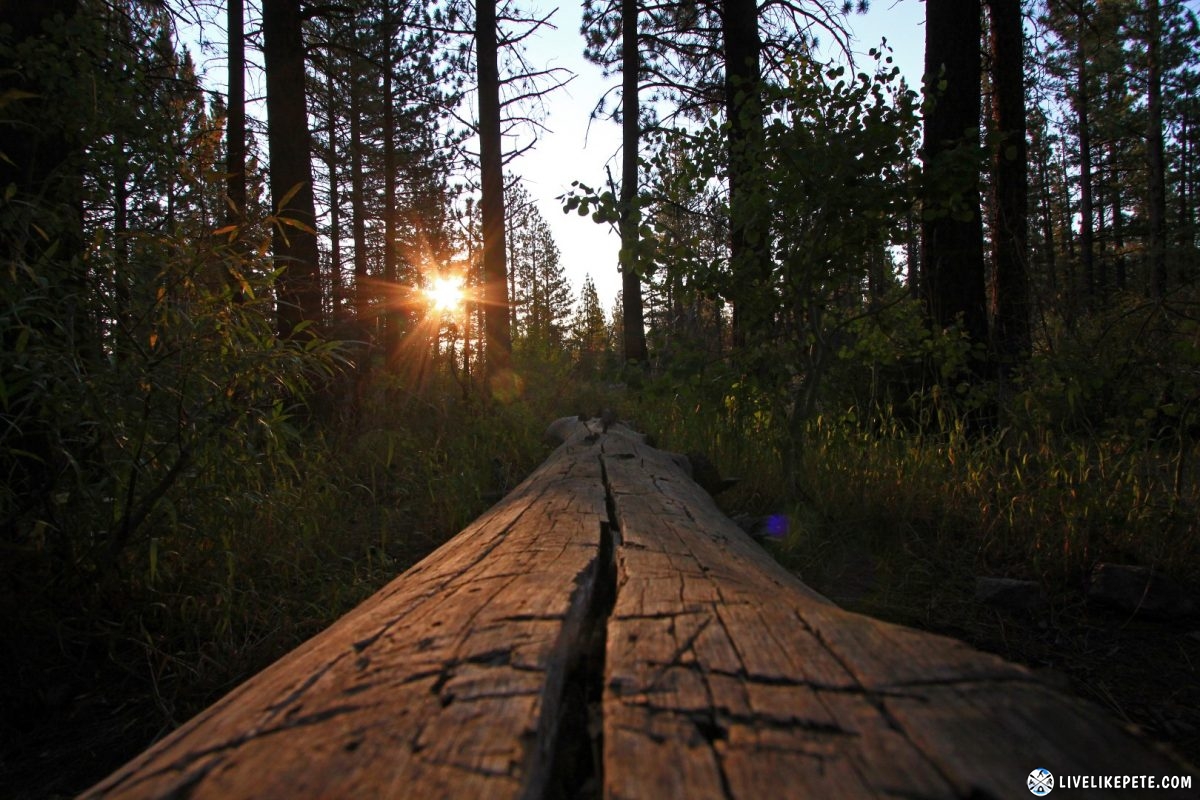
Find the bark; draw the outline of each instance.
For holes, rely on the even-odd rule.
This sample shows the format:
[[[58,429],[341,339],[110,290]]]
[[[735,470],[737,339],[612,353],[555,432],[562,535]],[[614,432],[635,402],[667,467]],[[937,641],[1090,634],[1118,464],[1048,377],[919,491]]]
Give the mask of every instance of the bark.
[[[1077,31],[1076,54],[1078,74],[1078,84],[1075,97],[1078,131],[1080,182],[1080,262],[1083,274],[1085,298],[1090,301],[1095,292],[1093,163],[1091,149],[1090,95],[1088,89],[1088,55],[1086,45],[1086,32],[1088,24],[1086,6],[1080,5],[1077,12]]]
[[[1162,299],[1167,291],[1165,167],[1162,98],[1162,47],[1160,0],[1147,0],[1147,113],[1146,150],[1148,174],[1148,239],[1147,243],[1152,283],[1152,297]]]
[[[243,1],[239,0],[228,0],[227,13],[228,85],[226,129],[226,189],[227,201],[225,221],[227,225],[243,226],[245,219],[247,190],[246,181],[245,48]],[[229,277],[234,299],[239,302],[244,299],[242,289],[235,275],[231,271]],[[236,235],[240,237],[243,233],[239,230]]]
[[[338,104],[337,92],[338,88],[333,71],[333,54],[330,53],[330,71],[327,76],[328,106],[327,134],[328,138],[327,168],[329,180],[330,246],[330,272],[329,276],[332,305],[332,314],[335,324],[341,322],[344,316],[344,289],[342,275],[341,226],[341,196],[339,182],[339,152],[337,144],[337,115],[334,111]]]
[[[995,230],[993,234],[992,263],[993,346],[1003,368],[1029,356],[1031,345],[1028,276],[1028,191],[1025,96],[1024,91],[1024,41],[1020,0],[988,0],[991,21],[990,40],[993,96],[992,111],[993,132],[996,137],[993,155],[993,193]]]
[[[763,122],[759,91],[761,79],[761,42],[758,27],[758,13],[756,0],[722,0],[722,29],[725,66],[724,104],[729,130],[730,269],[734,304],[734,338],[737,345],[745,345],[754,331],[770,328],[769,307],[763,300],[770,292],[770,265],[766,249],[767,237],[764,227],[765,218],[755,210],[757,153],[761,148]]]
[[[399,292],[397,224],[396,129],[393,89],[394,74],[392,48],[393,34],[391,0],[384,0],[382,20],[384,51],[382,83],[383,91],[383,117],[382,122],[384,181],[384,221],[383,282],[388,293]],[[400,323],[402,316],[397,309],[396,297],[389,296],[385,303],[383,339],[387,358],[392,361],[397,355],[400,338]]]
[[[1125,222],[1122,207],[1121,186],[1116,174],[1111,182],[1111,202],[1113,242],[1115,253],[1115,288],[1122,293],[1127,287],[1127,266],[1125,254],[1124,229]],[[1114,154],[1111,158],[1116,158]]]
[[[639,240],[640,214],[636,205],[639,174],[638,156],[640,144],[639,95],[640,57],[638,46],[638,0],[622,0],[622,114],[623,136],[622,146],[621,223],[622,320],[624,336],[624,358],[627,363],[647,364],[648,359],[645,334],[640,273],[637,256]]]
[[[350,138],[351,180],[350,195],[352,222],[354,286],[354,302],[356,322],[365,339],[369,337],[370,299],[368,281],[365,186],[363,148],[361,125],[362,105],[359,73],[360,61],[355,57],[352,67],[350,91]]]
[[[1050,155],[1048,146],[1039,139],[1035,139],[1036,162],[1039,186],[1039,199],[1041,207],[1040,219],[1041,227],[1041,248],[1045,262],[1047,276],[1050,290],[1055,293],[1058,289],[1054,212],[1049,161]],[[1042,136],[1041,132],[1035,136]]]
[[[264,62],[266,77],[271,196],[275,215],[295,223],[274,225],[273,251],[282,271],[277,284],[278,328],[281,336],[291,336],[302,322],[320,323],[321,301],[311,161],[311,142],[305,98],[305,58],[300,0],[263,0]]]
[[[922,228],[922,275],[925,297],[931,319],[941,328],[953,326],[961,314],[961,325],[974,342],[986,342],[988,334],[982,224],[980,209],[979,169],[974,158],[961,158],[961,148],[977,149],[981,107],[980,0],[927,0],[925,72],[928,80],[937,85],[944,80],[945,90],[937,94],[924,119],[923,159],[927,173],[939,179],[927,181]],[[945,194],[950,184],[959,201],[954,213],[947,213]]]
[[[503,172],[497,43],[496,0],[476,0],[476,41],[479,105],[479,131],[481,154],[481,200],[480,204],[483,244],[485,356],[486,372],[490,380],[499,379],[509,368],[511,357],[511,330],[508,305],[506,251],[504,221]]]

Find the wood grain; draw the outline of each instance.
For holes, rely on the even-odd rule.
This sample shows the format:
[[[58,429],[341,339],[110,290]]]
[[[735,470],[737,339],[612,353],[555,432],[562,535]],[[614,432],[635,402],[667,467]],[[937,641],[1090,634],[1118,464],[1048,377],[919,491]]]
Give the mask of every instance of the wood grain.
[[[651,448],[628,427],[567,419],[556,421],[547,434],[562,444],[535,473],[475,523],[327,630],[249,681],[88,792],[87,797],[689,798],[840,797],[1000,798],[1026,796],[1025,779],[1036,766],[1066,775],[1182,775],[1190,768],[1107,719],[1099,710],[1042,682],[1027,670],[946,639],[847,613],[804,585],[744,534],[684,472],[680,457]]]

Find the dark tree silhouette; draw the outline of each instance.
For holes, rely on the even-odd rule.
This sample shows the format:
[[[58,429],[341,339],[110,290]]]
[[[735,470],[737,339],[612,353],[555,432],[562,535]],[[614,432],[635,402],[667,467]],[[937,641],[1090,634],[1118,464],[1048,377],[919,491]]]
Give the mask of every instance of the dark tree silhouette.
[[[621,216],[620,224],[621,240],[623,356],[626,362],[636,362],[643,365],[648,361],[638,252],[640,219],[637,203],[639,180],[640,119],[639,87],[641,60],[638,45],[639,0],[622,0],[622,151]]]
[[[481,175],[481,212],[483,243],[485,353],[487,374],[494,379],[509,368],[511,353],[511,331],[507,292],[507,276],[504,220],[503,163],[496,11],[496,0],[477,0],[475,36],[479,105],[479,128]]]
[[[922,157],[926,168],[922,229],[922,282],[931,319],[942,328],[954,325],[959,317],[965,330],[974,342],[986,342],[988,335],[978,160],[976,156],[981,108],[981,17],[979,0],[928,0],[926,10],[926,40],[925,71],[932,97],[926,108]]]
[[[302,18],[299,0],[263,0],[264,62],[266,77],[271,196],[275,215],[273,250],[282,270],[278,284],[278,327],[281,335],[289,337],[302,322],[320,323],[321,300],[311,159],[311,137],[308,125],[305,91],[305,53],[302,32]]]
[[[992,106],[993,160],[993,215],[992,270],[993,346],[1003,368],[1029,355],[1031,345],[1027,264],[1028,254],[1026,109],[1024,89],[1024,41],[1020,0],[987,0],[990,16],[990,43],[993,97]]]

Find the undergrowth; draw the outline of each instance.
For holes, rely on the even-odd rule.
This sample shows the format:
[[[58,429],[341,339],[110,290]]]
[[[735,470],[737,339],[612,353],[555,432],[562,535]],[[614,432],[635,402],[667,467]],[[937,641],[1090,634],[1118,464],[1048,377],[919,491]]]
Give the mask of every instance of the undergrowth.
[[[740,483],[718,499],[731,514],[784,515],[789,522],[787,534],[767,544],[772,553],[820,590],[852,599],[865,610],[885,609],[907,621],[927,623],[950,598],[969,597],[977,575],[1035,580],[1055,603],[1075,603],[1083,596],[1092,567],[1103,561],[1145,565],[1189,584],[1200,556],[1200,440],[1192,407],[1166,401],[1154,387],[1161,364],[1125,354],[1107,378],[1082,362],[1106,344],[1093,339],[1040,355],[1006,386],[987,385],[977,395],[947,397],[936,384],[896,403],[858,404],[833,397],[801,429],[794,472],[787,476],[788,442],[770,405],[724,376],[682,393],[674,383],[652,384],[628,403],[628,412],[672,450],[704,452]],[[979,425],[976,412],[981,402],[992,403],[991,424]]]

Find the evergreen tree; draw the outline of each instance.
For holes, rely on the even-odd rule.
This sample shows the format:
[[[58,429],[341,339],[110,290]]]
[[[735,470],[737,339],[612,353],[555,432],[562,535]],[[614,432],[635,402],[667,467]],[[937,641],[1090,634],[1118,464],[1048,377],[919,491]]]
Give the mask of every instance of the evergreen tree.
[[[519,181],[513,180],[506,189],[506,237],[510,270],[510,293],[513,309],[513,328],[517,336],[544,346],[559,347],[564,342],[566,325],[571,314],[572,294],[562,261],[560,250],[547,223],[530,196]]]
[[[604,367],[606,355],[611,351],[612,342],[609,337],[607,321],[594,282],[589,273],[585,277],[572,327],[573,344],[580,368],[586,372],[594,372]]]

